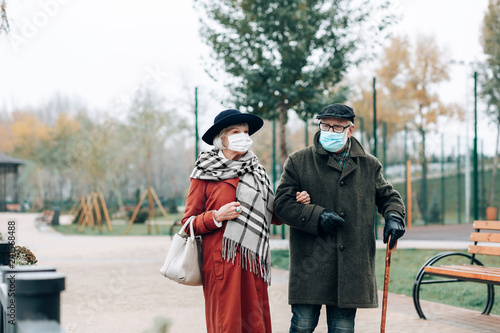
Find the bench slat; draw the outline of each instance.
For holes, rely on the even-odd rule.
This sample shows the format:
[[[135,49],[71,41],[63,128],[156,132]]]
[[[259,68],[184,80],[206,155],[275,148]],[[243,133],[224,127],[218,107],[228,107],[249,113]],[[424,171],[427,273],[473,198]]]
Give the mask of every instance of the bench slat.
[[[500,243],[500,233],[487,233],[473,232],[472,234],[471,232],[470,240],[476,242],[495,242]]]
[[[481,229],[496,230],[500,230],[500,221],[474,221],[473,226],[476,229]]]
[[[500,276],[500,268],[475,265],[443,265],[443,267],[447,267],[446,268],[451,270],[451,269],[459,271],[468,272],[484,272]],[[435,267],[439,267],[441,266],[437,266]]]
[[[468,248],[468,252],[471,253],[477,254],[492,255],[499,255],[500,257],[500,247],[482,246],[474,245],[470,245]]]
[[[500,269],[492,270],[483,266],[471,265],[450,265],[448,266],[438,266],[436,267],[428,266],[424,269],[427,274],[444,276],[447,277],[451,277],[478,282],[491,282],[495,284],[500,284]]]

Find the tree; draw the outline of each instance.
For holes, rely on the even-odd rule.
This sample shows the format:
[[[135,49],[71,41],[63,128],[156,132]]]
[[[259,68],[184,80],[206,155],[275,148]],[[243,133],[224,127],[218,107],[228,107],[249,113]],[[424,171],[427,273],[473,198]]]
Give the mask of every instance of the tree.
[[[0,34],[3,30],[3,32],[8,33],[10,29],[6,11],[7,3],[6,5],[6,0],[2,0],[1,2],[0,0]]]
[[[242,0],[238,1],[216,0],[197,0],[205,15],[201,19],[201,36],[212,49],[214,61],[208,71],[214,78],[222,78],[221,71],[230,74],[225,83],[232,95],[231,102],[239,108],[243,107],[247,110],[268,119],[279,117],[280,157],[284,161],[287,155],[286,131],[287,111],[293,110],[306,119],[328,104],[345,100],[345,90],[336,87],[341,81],[350,65],[356,64],[369,56],[358,49],[361,44],[370,53],[369,47],[394,19],[387,1],[311,0]]]
[[[48,125],[33,114],[29,112],[16,111],[12,113],[13,120],[10,126],[10,132],[12,133],[14,144],[14,155],[21,159],[30,160],[37,160],[37,155],[39,155],[42,148],[47,145],[50,140],[52,134],[52,130]]]
[[[30,192],[36,201],[44,201],[56,198],[62,200],[64,190],[72,187],[71,178],[80,173],[81,152],[76,152],[75,149],[79,141],[80,124],[74,117],[60,113],[53,126],[49,126],[46,122],[32,112],[23,112],[17,111],[12,114],[13,119],[8,127],[12,137],[13,145],[11,153],[16,156],[26,161],[26,166],[22,172],[20,180],[24,185],[24,191]]]
[[[152,154],[155,148],[164,145],[166,140],[186,127],[183,119],[178,116],[171,110],[166,110],[164,100],[154,94],[153,92],[145,90],[138,90],[132,104],[130,111],[128,128],[129,134],[133,134],[133,139],[136,144],[136,152],[138,160],[145,162],[145,168],[147,179],[147,185],[152,187],[152,167],[151,162]]]
[[[0,111],[0,152],[5,153],[12,150],[13,148],[13,139],[12,134],[10,130],[10,126],[11,120],[6,111],[4,112]]]
[[[425,221],[427,221],[428,206],[427,195],[427,176],[426,133],[437,129],[438,118],[445,117],[449,118],[460,117],[464,111],[456,104],[445,105],[440,99],[437,88],[440,83],[449,79],[448,72],[448,60],[445,53],[439,48],[434,38],[429,36],[419,35],[414,48],[405,37],[394,37],[389,46],[384,49],[380,67],[377,71],[377,77],[381,87],[382,94],[386,95],[384,105],[391,113],[400,115],[401,119],[405,119],[409,130],[414,130],[421,135],[421,142],[419,155],[422,166],[421,209]]]
[[[497,126],[497,134],[492,177],[489,196],[489,204],[493,206],[495,198],[495,181],[498,162],[498,155],[500,136],[500,44],[500,0],[490,0],[488,6],[488,10],[485,14],[483,22],[481,41],[484,53],[487,57],[485,65],[481,73],[480,78],[481,90],[480,95],[487,105],[487,113]]]

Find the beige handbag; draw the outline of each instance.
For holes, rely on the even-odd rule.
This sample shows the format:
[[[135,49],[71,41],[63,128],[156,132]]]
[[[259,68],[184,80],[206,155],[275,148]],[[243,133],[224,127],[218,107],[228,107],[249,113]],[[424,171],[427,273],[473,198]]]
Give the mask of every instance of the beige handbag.
[[[197,286],[202,285],[201,272],[201,262],[202,258],[201,249],[201,236],[194,236],[193,223],[195,216],[192,216],[174,236],[166,257],[164,264],[160,271],[164,276],[174,281],[184,285]],[[190,227],[190,234],[189,236],[184,233],[185,228],[189,225]]]

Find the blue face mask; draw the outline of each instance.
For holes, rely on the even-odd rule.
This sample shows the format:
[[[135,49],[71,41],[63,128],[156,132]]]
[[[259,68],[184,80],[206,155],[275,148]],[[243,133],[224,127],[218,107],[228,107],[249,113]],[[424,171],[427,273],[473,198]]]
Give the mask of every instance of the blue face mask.
[[[344,133],[339,133],[328,131],[321,131],[320,135],[319,140],[324,149],[330,152],[336,152],[342,149],[344,146],[347,140],[347,134],[346,136],[347,131],[342,132]]]

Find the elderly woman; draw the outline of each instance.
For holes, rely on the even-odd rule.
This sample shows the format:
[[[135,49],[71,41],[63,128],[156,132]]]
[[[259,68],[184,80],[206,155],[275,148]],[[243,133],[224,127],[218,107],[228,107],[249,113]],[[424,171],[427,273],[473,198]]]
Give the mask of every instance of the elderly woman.
[[[195,235],[203,235],[203,257],[202,276],[205,305],[207,332],[271,332],[271,326],[267,287],[270,280],[270,265],[269,228],[273,218],[273,209],[274,195],[265,169],[259,164],[258,159],[250,149],[252,142],[250,136],[262,127],[263,121],[260,117],[233,109],[220,112],[215,118],[214,123],[202,137],[203,141],[214,146],[213,150],[201,153],[191,175],[191,182],[186,204],[183,223],[191,216],[196,216],[193,222]],[[309,198],[308,194],[297,194],[299,202],[307,203]]]

